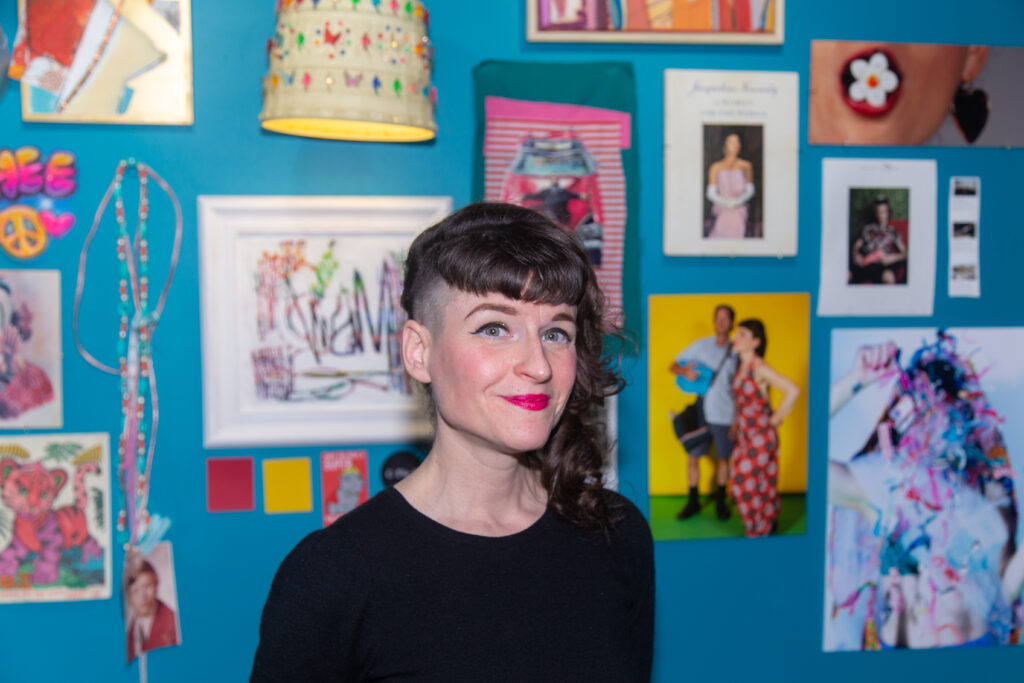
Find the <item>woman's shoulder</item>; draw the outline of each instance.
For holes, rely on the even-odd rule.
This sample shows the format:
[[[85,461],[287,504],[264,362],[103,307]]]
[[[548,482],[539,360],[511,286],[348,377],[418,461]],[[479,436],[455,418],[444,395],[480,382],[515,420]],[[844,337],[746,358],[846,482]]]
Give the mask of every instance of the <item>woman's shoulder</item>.
[[[629,542],[640,542],[644,544],[650,541],[651,533],[649,525],[645,517],[638,507],[627,497],[616,491],[605,489],[604,493],[608,507],[616,521],[614,525],[616,535]]]
[[[769,375],[771,375],[774,371],[770,364],[761,357],[755,355],[751,363],[751,368],[755,378],[761,381],[766,381]]]
[[[365,563],[367,555],[372,553],[372,546],[386,536],[389,529],[402,528],[396,521],[400,511],[395,499],[396,492],[386,489],[339,518],[327,527],[311,532],[298,543],[281,565],[282,571],[287,567],[296,571],[307,572],[330,571]]]

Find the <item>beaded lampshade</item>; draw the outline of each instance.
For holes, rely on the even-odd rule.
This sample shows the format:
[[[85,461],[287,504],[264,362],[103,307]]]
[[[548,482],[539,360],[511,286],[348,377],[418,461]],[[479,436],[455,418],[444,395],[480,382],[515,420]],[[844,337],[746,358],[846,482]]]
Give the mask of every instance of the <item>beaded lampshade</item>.
[[[263,84],[263,109],[260,115],[262,127],[271,131],[309,137],[350,140],[408,142],[428,140],[435,137],[434,107],[437,96],[431,82],[432,47],[427,36],[428,14],[422,3],[407,0],[278,0],[276,34],[268,42],[269,68]]]

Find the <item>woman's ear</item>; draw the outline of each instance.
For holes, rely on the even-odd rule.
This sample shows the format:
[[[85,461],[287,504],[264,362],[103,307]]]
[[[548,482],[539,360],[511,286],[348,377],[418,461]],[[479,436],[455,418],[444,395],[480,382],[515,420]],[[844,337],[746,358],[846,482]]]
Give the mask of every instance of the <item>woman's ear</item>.
[[[409,376],[425,385],[431,382],[428,366],[431,337],[430,332],[427,327],[412,319],[405,321],[402,332],[402,357],[405,369]]]
[[[972,45],[968,47],[966,60],[960,79],[962,83],[970,83],[977,78],[983,67],[987,59],[989,50],[988,46]]]

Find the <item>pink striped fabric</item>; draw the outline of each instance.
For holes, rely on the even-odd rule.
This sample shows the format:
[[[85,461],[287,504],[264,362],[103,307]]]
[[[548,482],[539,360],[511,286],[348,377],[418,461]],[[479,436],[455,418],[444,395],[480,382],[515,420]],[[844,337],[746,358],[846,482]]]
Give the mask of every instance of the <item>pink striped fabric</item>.
[[[582,142],[598,166],[598,185],[601,197],[604,229],[601,264],[595,270],[612,317],[621,321],[622,309],[622,274],[626,212],[626,195],[625,178],[621,160],[621,146],[629,137],[628,130],[623,132],[621,120],[574,121],[568,126],[563,118],[552,118],[548,120],[525,120],[489,115],[486,123],[484,143],[485,171],[485,201],[500,201],[503,185],[521,143],[529,136],[544,138],[556,133],[570,132]]]

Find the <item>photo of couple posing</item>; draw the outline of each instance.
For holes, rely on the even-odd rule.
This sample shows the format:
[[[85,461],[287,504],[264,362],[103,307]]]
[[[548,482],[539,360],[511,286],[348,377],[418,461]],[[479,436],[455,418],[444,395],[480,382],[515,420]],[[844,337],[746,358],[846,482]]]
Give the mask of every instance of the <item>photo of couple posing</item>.
[[[801,398],[806,381],[806,351],[795,347],[790,338],[795,326],[773,318],[783,305],[758,306],[740,305],[735,296],[720,297],[710,306],[708,296],[658,297],[665,300],[702,298],[701,305],[684,308],[687,321],[683,328],[698,333],[679,338],[673,352],[669,341],[653,330],[659,323],[652,312],[652,335],[659,340],[659,355],[671,351],[666,363],[659,363],[652,352],[651,374],[652,474],[652,518],[659,518],[659,527],[673,523],[677,528],[666,537],[724,536],[739,535],[758,537],[779,533],[783,503],[779,480],[787,459],[793,461],[796,443],[787,445],[780,432],[800,405],[798,420],[806,433],[806,404]],[[671,483],[675,509],[670,512],[667,501],[654,493],[658,478],[654,452],[685,476],[685,485],[676,472]],[[802,297],[806,328],[806,297],[802,295],[758,295],[752,298]],[[784,493],[803,493],[799,484],[787,480]],[[806,482],[806,452],[799,452],[799,468]],[[703,321],[691,320],[697,309],[712,311]],[[793,353],[804,366],[801,372],[792,371]],[[769,353],[770,331],[779,334]],[[802,495],[796,511],[802,525]],[[668,378],[674,391],[664,395]],[[655,383],[661,384],[662,394],[656,398]],[[710,482],[701,471],[711,469]],[[787,524],[784,533],[796,531]],[[737,315],[738,310],[757,314]],[[665,427],[668,415],[671,431]],[[658,404],[668,409],[659,412]]]

